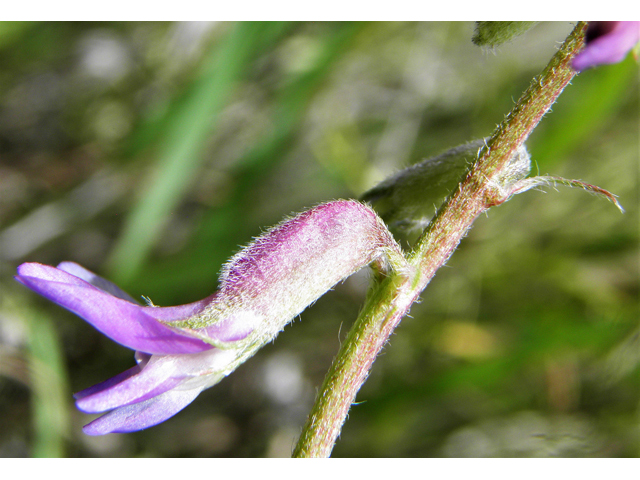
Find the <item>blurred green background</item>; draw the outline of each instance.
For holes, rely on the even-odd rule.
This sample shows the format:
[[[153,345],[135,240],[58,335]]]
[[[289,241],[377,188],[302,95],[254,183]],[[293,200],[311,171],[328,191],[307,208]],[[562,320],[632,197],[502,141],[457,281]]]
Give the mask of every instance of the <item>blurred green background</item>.
[[[75,261],[116,282],[135,297],[148,296],[157,306],[195,302],[215,290],[220,265],[250,239],[286,215],[335,198],[355,198],[389,174],[456,145],[490,134],[573,27],[570,23],[544,23],[491,52],[472,45],[473,22],[446,23],[0,23],[0,456],[235,457],[288,456],[329,364],[358,313],[368,285],[367,272],[357,273],[318,301],[260,353],[169,421],[142,432],[89,438],[80,428],[94,417],[76,411],[71,394],[132,367],[133,353],[104,337],[75,316],[30,292],[12,279],[19,263]],[[333,457],[634,456],[640,454],[640,327],[638,305],[638,179],[640,123],[638,65],[629,57],[624,62],[587,71],[575,78],[527,142],[537,172],[582,179],[617,193],[626,213],[584,192],[562,188],[523,194],[483,215],[393,335],[356,400],[333,453]]]

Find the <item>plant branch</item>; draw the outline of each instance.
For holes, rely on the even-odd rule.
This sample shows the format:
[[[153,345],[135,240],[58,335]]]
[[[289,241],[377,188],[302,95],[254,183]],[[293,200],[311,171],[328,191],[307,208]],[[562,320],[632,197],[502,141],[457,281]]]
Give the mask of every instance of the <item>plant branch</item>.
[[[326,376],[293,454],[296,457],[329,457],[357,393],[366,379],[374,361],[393,331],[441,266],[445,264],[478,215],[493,206],[501,204],[517,191],[513,186],[516,180],[509,177],[510,162],[514,155],[575,74],[571,67],[571,60],[583,45],[586,23],[580,21],[541,74],[533,80],[530,86],[494,133],[466,178],[443,205],[417,242],[407,258],[414,272],[392,275],[375,283],[360,314]]]

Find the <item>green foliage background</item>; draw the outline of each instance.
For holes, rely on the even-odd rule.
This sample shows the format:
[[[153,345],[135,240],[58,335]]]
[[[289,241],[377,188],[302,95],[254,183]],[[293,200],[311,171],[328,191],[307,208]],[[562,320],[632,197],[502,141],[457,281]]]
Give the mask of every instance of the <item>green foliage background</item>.
[[[147,295],[157,306],[195,302],[215,290],[220,265],[259,232],[289,214],[331,199],[355,197],[400,168],[464,142],[489,135],[573,27],[567,23],[544,23],[491,52],[472,45],[473,23],[453,23],[259,23],[237,24],[105,23],[0,23],[0,412],[0,456],[288,456],[326,370],[358,312],[367,287],[367,271],[356,275],[324,296],[253,359],[169,421],[147,430],[125,435],[86,437],[80,427],[92,418],[74,409],[71,394],[131,367],[133,354],[99,334],[77,317],[24,289],[11,278],[20,262],[76,261],[116,282],[134,296]],[[640,451],[640,324],[638,320],[638,172],[640,124],[638,65],[631,59],[585,72],[576,77],[527,143],[537,172],[582,179],[617,193],[626,213],[580,191],[564,189],[524,193],[482,217],[392,337],[353,407],[333,454],[338,457],[536,456],[637,456]]]

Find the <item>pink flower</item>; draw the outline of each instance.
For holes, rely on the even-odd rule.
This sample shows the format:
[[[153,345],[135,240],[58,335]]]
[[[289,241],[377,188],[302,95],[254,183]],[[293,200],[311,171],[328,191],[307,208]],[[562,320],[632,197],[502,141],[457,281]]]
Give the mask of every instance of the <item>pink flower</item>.
[[[334,201],[311,209],[283,222],[259,238],[232,258],[222,271],[219,291],[201,301],[174,307],[141,306],[115,285],[74,263],[62,262],[57,268],[36,263],[26,263],[19,266],[16,280],[38,293],[82,317],[100,331],[117,342],[135,351],[137,365],[111,379],[75,394],[77,408],[88,413],[109,412],[84,427],[85,433],[92,435],[140,430],[157,424],[173,416],[194,400],[201,391],[216,384],[274,337],[297,315],[337,283],[371,262],[377,262],[382,270],[387,267],[387,257],[398,261],[403,258],[399,248],[382,222],[370,208],[356,201]]]
[[[640,22],[636,21],[622,22],[624,21],[612,21],[610,22],[589,22],[586,34],[586,46],[573,60],[573,69],[580,71],[602,64],[607,64],[616,63],[622,61],[630,50],[640,41]]]

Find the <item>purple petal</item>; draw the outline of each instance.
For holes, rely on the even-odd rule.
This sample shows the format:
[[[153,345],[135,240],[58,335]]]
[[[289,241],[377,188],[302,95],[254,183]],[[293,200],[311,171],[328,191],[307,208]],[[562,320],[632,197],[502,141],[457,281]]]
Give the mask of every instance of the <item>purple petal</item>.
[[[141,402],[164,393],[179,384],[183,379],[174,377],[175,369],[175,362],[157,362],[152,362],[137,374],[127,376],[119,382],[112,382],[106,386],[104,381],[95,391],[84,395],[76,401],[77,408],[86,413],[97,413],[102,412],[129,404]],[[113,379],[120,377],[121,374]]]
[[[62,270],[84,280],[93,285],[101,290],[114,296],[131,302],[137,304],[136,300],[128,294],[122,290],[116,285],[88,270],[76,263],[72,262],[62,262],[57,267],[57,269]]]
[[[616,63],[622,61],[630,50],[640,41],[640,22],[589,22],[587,33],[587,39],[585,48],[574,58],[572,65],[574,69],[580,71],[602,64],[607,64]]]
[[[224,371],[237,357],[237,352],[230,349],[225,350],[213,348],[207,351],[194,354],[172,355],[155,355],[145,364],[136,366],[107,381],[76,394],[76,406],[82,411],[89,413],[97,413],[130,404],[142,402],[152,397],[157,396],[173,388],[188,378],[200,383],[211,385],[220,380],[219,372]]]
[[[82,317],[100,331],[115,341],[132,349],[154,354],[193,353],[212,349],[211,345],[161,324],[158,320],[184,318],[202,310],[206,305],[206,301],[175,307],[143,307],[109,294],[78,277],[59,269],[50,266],[34,263],[26,263],[19,266],[16,280],[47,298]]]
[[[184,332],[192,332],[199,338],[204,338],[214,340],[220,342],[232,342],[245,339],[256,327],[263,319],[252,312],[248,311],[239,311],[241,312],[229,313],[225,312],[226,318],[221,318],[210,326],[199,329],[180,328]],[[198,315],[208,306],[214,302],[218,293],[216,293],[198,302],[174,307],[144,307],[146,312],[158,320],[165,323],[170,326],[173,321],[180,321]]]
[[[87,435],[101,435],[111,433],[125,433],[139,430],[153,426],[164,421],[177,413],[193,401],[205,386],[200,386],[192,389],[184,390],[173,389],[142,402],[116,409],[104,415],[82,428]]]
[[[105,391],[131,377],[141,372],[141,367],[137,365],[107,380],[88,388],[73,394],[73,396],[76,400],[80,400],[86,397]]]
[[[215,294],[202,300],[188,304],[170,307],[161,307],[149,306],[141,307],[147,314],[162,322],[167,322],[183,320],[198,314],[210,303],[215,296]]]

